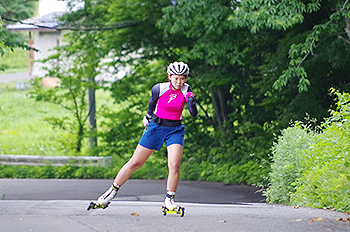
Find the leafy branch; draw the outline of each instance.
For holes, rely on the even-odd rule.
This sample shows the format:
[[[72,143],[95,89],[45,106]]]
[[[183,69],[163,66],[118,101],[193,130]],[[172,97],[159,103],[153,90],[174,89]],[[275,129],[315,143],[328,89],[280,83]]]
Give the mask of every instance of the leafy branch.
[[[100,24],[94,23],[96,24],[77,24],[61,22],[62,23],[58,26],[54,26],[54,27],[50,26],[46,26],[41,24],[36,23],[24,22],[19,20],[7,18],[8,17],[4,17],[2,18],[10,22],[19,23],[25,25],[35,26],[35,27],[47,29],[54,29],[59,31],[61,30],[82,31],[102,31],[120,29],[130,27],[132,27],[140,24],[140,22],[138,21],[126,21],[110,24],[111,25]]]
[[[348,26],[350,23],[348,23],[350,14],[348,9],[346,9],[349,0],[346,0],[340,9],[331,14],[328,21],[322,24],[315,25],[312,30],[306,38],[305,42],[291,45],[289,52],[290,61],[289,66],[276,81],[273,86],[274,88],[279,90],[288,83],[290,79],[295,78],[299,78],[299,82],[298,87],[299,92],[308,91],[308,86],[310,85],[310,81],[307,78],[307,74],[306,70],[302,66],[302,65],[310,55],[314,56],[313,50],[316,46],[316,43],[319,43],[322,36],[336,32],[338,25],[341,25],[341,20],[345,20],[347,24],[345,31],[348,32]],[[337,37],[341,39],[350,45],[350,41],[340,36]],[[349,39],[350,38],[350,34],[348,34]]]

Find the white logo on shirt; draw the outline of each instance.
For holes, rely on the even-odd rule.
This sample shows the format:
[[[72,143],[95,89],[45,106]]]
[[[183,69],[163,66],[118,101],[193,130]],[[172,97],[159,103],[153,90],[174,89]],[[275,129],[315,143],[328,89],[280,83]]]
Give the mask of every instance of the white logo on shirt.
[[[176,99],[177,95],[175,94],[171,94],[168,102],[169,104],[172,100]]]

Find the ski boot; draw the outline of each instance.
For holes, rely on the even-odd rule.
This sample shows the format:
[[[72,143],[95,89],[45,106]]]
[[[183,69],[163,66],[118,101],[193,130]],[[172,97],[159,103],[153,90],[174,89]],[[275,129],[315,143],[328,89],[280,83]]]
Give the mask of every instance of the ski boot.
[[[108,207],[111,202],[112,199],[116,196],[119,189],[119,186],[113,183],[109,189],[103,194],[98,198],[96,203],[91,201],[87,209],[88,210],[93,209],[97,209],[101,208],[104,209]]]
[[[170,192],[168,191],[165,198],[164,204],[162,207],[162,212],[165,217],[168,214],[178,214],[182,217],[184,216],[184,212],[185,208],[183,207],[178,207],[174,202],[175,194],[174,192]]]

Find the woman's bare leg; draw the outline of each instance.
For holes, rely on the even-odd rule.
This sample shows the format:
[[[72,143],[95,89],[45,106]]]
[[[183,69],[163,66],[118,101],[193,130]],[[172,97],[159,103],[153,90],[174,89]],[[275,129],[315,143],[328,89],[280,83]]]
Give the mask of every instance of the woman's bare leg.
[[[179,181],[180,175],[180,165],[182,157],[183,151],[183,147],[179,144],[174,144],[167,147],[168,153],[168,167],[169,171],[167,183],[167,191],[176,192]]]
[[[121,169],[118,173],[114,181],[115,185],[121,186],[128,180],[135,171],[143,165],[154,151],[153,149],[149,149],[144,147],[139,144],[138,144],[135,150],[133,155],[130,159]]]

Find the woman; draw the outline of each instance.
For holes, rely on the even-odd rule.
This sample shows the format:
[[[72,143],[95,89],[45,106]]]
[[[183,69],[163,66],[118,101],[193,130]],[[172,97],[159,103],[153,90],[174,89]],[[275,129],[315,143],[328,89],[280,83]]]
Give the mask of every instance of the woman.
[[[130,159],[121,169],[117,175],[111,187],[97,199],[97,203],[91,203],[88,209],[95,208],[105,208],[109,205],[111,201],[116,195],[119,189],[131,176],[135,171],[143,165],[155,150],[159,151],[163,144],[166,143],[168,155],[168,166],[169,172],[167,182],[167,188],[164,207],[171,211],[177,209],[174,199],[178,184],[180,175],[180,165],[183,152],[185,128],[181,122],[183,108],[186,100],[190,114],[194,117],[197,115],[197,110],[194,95],[189,85],[185,83],[186,78],[189,74],[190,70],[187,64],[175,61],[167,67],[168,78],[169,82],[156,84],[152,89],[152,95],[149,102],[148,111],[143,120],[145,130],[135,150],[133,155]]]

